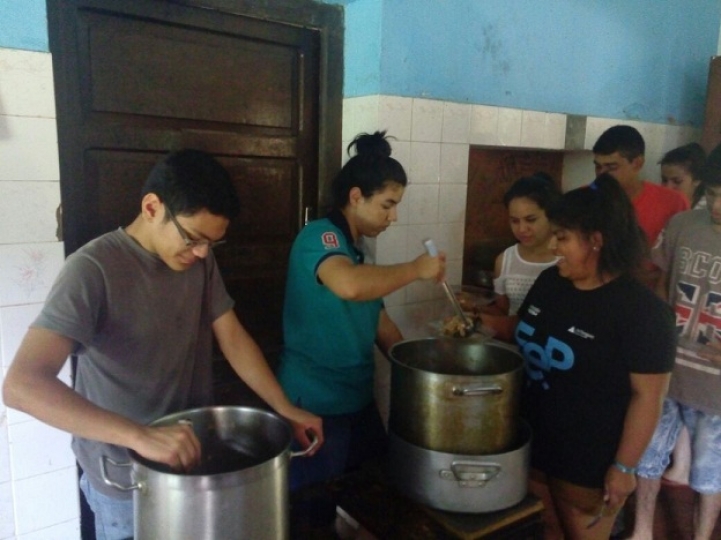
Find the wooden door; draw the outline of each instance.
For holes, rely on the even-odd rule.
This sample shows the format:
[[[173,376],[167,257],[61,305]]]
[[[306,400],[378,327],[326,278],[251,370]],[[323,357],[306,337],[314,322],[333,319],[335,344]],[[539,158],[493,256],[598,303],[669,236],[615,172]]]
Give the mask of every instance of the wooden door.
[[[255,2],[203,0],[181,2],[149,0],[48,0],[49,34],[55,76],[60,156],[64,238],[67,255],[98,235],[130,223],[139,211],[141,185],[154,163],[169,150],[194,147],[211,153],[229,169],[241,199],[241,216],[228,227],[227,244],[216,249],[217,258],[240,319],[272,360],[282,343],[281,314],[289,248],[303,221],[305,208],[318,208],[319,192],[340,162],[341,65],[340,9],[306,0],[275,0],[250,8]]]
[[[546,172],[560,185],[563,162],[563,153],[558,151],[526,150],[471,147],[469,157],[469,168],[465,230],[464,237],[464,257],[463,284],[487,286],[487,281],[481,280],[480,271],[487,278],[493,271],[496,256],[515,241],[509,225],[507,209],[503,203],[505,193],[515,181],[522,177],[531,175],[537,172]]]
[[[710,61],[708,78],[704,120],[701,143],[706,151],[710,152],[721,143],[721,56],[714,56]]]

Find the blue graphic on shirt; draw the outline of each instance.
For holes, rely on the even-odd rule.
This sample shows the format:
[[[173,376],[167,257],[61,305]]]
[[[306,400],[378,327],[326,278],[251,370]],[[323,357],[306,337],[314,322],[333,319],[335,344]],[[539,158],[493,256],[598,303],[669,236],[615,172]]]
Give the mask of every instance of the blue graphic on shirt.
[[[538,343],[529,341],[535,333],[535,328],[525,322],[521,321],[516,328],[515,337],[525,361],[524,366],[529,379],[540,383],[544,389],[550,388],[545,376],[554,369],[566,371],[573,367],[575,358],[574,352],[569,345],[553,337],[549,336],[544,347]]]

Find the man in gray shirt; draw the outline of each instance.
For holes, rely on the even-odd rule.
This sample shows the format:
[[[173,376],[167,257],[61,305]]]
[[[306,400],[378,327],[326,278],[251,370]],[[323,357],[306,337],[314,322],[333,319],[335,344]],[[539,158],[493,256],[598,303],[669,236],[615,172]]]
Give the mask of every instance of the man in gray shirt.
[[[211,249],[223,239],[230,220],[238,214],[240,203],[228,173],[212,156],[196,150],[183,150],[167,155],[153,168],[143,188],[140,213],[130,225],[99,237],[69,256],[39,315],[26,334],[4,381],[3,396],[6,405],[23,411],[55,427],[73,433],[73,449],[84,473],[79,484],[95,514],[97,539],[117,540],[133,536],[133,512],[131,495],[104,484],[99,468],[99,458],[103,455],[127,463],[129,448],[146,458],[182,470],[189,470],[200,460],[200,444],[189,424],[150,428],[147,423],[176,411],[212,404],[212,355],[213,335],[233,369],[264,400],[291,423],[301,445],[309,446],[308,430],[322,440],[321,419],[290,404],[256,344],[237,319]],[[56,377],[71,353],[77,357],[74,391]],[[130,482],[128,468],[121,468],[110,478],[128,486]]]

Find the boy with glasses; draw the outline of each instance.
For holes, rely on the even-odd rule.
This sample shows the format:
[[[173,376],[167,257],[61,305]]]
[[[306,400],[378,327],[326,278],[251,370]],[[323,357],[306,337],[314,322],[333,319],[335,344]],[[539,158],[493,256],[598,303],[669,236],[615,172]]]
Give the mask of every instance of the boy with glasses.
[[[296,436],[303,447],[310,444],[305,430],[313,431],[322,442],[321,419],[290,404],[256,344],[237,319],[210,248],[222,242],[230,220],[239,213],[239,199],[227,171],[208,154],[194,150],[183,150],[166,155],[152,170],[142,190],[140,213],[130,225],[100,236],[69,256],[39,315],[24,338],[4,381],[3,394],[6,405],[23,411],[52,426],[73,434],[73,449],[83,472],[80,485],[95,515],[96,538],[112,540],[133,537],[132,492],[122,492],[105,484],[98,466],[102,455],[119,462],[129,462],[128,447],[149,460],[164,463],[177,470],[190,471],[200,460],[201,447],[190,425],[148,427],[147,423],[177,411],[212,404],[212,344],[214,335],[234,371],[268,404],[293,424]],[[66,386],[57,376],[70,354],[77,357],[74,390]],[[109,478],[123,485],[131,485],[128,468],[108,468]]]

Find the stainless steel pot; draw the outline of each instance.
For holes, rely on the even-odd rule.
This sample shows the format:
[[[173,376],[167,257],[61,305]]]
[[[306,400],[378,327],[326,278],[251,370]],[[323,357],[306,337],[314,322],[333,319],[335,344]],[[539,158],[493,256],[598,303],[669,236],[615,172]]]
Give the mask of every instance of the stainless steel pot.
[[[511,507],[523,500],[527,493],[530,452],[531,432],[527,424],[520,422],[517,437],[509,449],[504,453],[481,455],[463,455],[438,452],[418,447],[391,433],[389,441],[388,472],[391,482],[404,494],[422,504],[447,512],[478,513],[491,512]]]
[[[456,454],[490,454],[504,451],[514,442],[517,430],[523,359],[514,348],[494,341],[479,341],[456,338],[434,337],[400,342],[391,348],[391,384],[389,430],[414,445],[431,450]]]
[[[289,537],[289,500],[287,475],[290,458],[310,451],[291,453],[292,429],[285,420],[271,412],[247,407],[207,407],[179,412],[152,422],[152,426],[165,426],[189,421],[201,443],[202,463],[190,473],[173,472],[165,465],[150,461],[130,450],[131,463],[118,464],[106,457],[102,458],[102,473],[106,483],[124,491],[133,490],[135,529],[135,540],[175,540],[183,538],[198,540],[241,539],[284,539]],[[106,470],[108,466],[132,466],[133,485],[124,486],[110,480]]]

